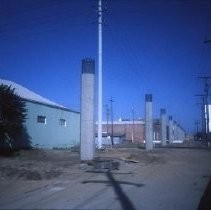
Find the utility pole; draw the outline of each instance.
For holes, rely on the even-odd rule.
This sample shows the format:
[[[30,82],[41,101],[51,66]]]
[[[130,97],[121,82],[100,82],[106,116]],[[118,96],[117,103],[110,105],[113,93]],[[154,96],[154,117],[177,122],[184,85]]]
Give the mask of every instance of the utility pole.
[[[107,132],[107,138],[108,136],[109,131],[108,127],[109,113],[109,108],[107,103],[106,105],[106,115],[107,127],[106,126]]]
[[[201,97],[202,101],[202,103],[199,103],[197,104],[201,105],[201,118],[202,132],[202,136],[205,140],[206,136],[206,117],[205,102],[205,95],[203,94],[197,94],[194,96],[198,96]]]
[[[207,132],[208,146],[209,146],[211,140],[210,138],[209,123],[209,113],[210,115],[209,110],[209,105],[208,100],[209,90],[208,79],[210,79],[211,77],[199,77],[203,79],[204,79],[205,83],[204,91],[206,96],[205,100],[206,106],[207,123]],[[211,43],[211,39],[205,39],[204,42],[205,44],[210,43]]]
[[[202,98],[202,103],[196,103],[196,104],[201,106],[201,131],[202,135],[205,135],[206,128],[205,115],[205,108],[204,95]]]
[[[133,121],[132,128],[132,143],[134,143],[134,107],[132,107],[132,123]]]
[[[111,118],[111,144],[114,145],[113,136],[113,103],[114,101],[111,96],[110,102],[110,106]]]
[[[205,105],[204,110],[205,108],[206,123],[206,130],[207,138],[209,138],[209,131],[210,133],[209,128],[209,105],[208,100],[209,92],[209,88],[208,79],[211,79],[211,77],[207,76],[201,76],[203,77],[198,77],[199,79],[203,79],[204,81],[204,101]]]
[[[99,0],[98,3],[98,148],[102,148],[102,0]]]
[[[198,136],[199,129],[198,128],[200,123],[199,120],[197,120],[195,121],[196,129],[196,133]]]

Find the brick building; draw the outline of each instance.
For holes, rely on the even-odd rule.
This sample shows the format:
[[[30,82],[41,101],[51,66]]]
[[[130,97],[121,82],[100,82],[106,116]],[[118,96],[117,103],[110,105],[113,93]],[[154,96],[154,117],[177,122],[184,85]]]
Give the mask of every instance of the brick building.
[[[142,120],[133,120],[135,121],[129,120],[125,120],[121,121],[114,121],[113,124],[113,138],[114,144],[125,143],[133,143],[137,144],[140,143],[144,143],[145,139],[144,128],[145,130],[145,122]],[[111,144],[112,129],[112,125],[110,121],[108,123],[106,122],[102,122],[102,138],[103,144]],[[154,119],[153,126],[153,137],[155,141],[160,141],[160,123],[159,119]],[[96,135],[95,135],[97,138],[97,123],[96,126]]]

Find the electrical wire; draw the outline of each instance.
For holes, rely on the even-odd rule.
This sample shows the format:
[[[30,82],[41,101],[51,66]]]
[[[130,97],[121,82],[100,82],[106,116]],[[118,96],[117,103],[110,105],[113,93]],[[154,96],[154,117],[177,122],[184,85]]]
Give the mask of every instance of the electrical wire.
[[[1,18],[0,27],[0,36],[2,39],[6,39],[10,37],[11,36],[18,36],[17,32],[21,34],[21,36],[28,35],[32,36],[51,31],[56,31],[58,27],[63,27],[67,26],[67,30],[68,28],[77,27],[81,27],[90,26],[92,23],[90,15],[90,11],[85,8],[84,9],[80,11],[80,15],[85,17],[83,22],[82,18],[79,21],[79,16],[73,8],[71,13],[71,9],[64,7],[66,8],[60,9],[62,8],[57,8],[56,10],[45,13],[36,8],[32,9],[32,10],[26,7],[25,14],[23,14],[14,20],[10,21],[6,19],[5,23]],[[59,1],[55,1],[53,5],[53,6],[57,6],[60,5]],[[40,7],[41,9],[46,8],[46,4],[45,6]],[[27,14],[29,16],[26,16],[26,12]],[[32,31],[37,30],[34,32]]]
[[[202,49],[201,50],[199,61],[199,75],[202,74],[207,74],[205,73],[210,71],[209,70],[211,67],[211,63],[207,62],[210,61],[211,55],[211,43],[206,43],[208,44],[203,43],[203,41],[206,41],[207,39],[211,39],[211,37],[209,38],[209,30],[208,32],[209,26],[209,18],[207,15],[206,20],[205,29],[204,40],[202,40]]]

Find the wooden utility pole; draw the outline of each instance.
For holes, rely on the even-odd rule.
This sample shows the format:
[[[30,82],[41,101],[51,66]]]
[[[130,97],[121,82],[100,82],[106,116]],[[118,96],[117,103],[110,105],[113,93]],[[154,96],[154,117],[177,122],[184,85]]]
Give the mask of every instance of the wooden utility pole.
[[[134,107],[132,107],[132,124],[133,122],[132,127],[132,143],[134,143]]]
[[[208,79],[211,79],[211,77],[209,76],[202,76],[197,78],[205,80],[204,81],[204,100],[205,108],[204,106],[205,111],[206,125],[206,132],[208,138],[209,135],[209,119],[210,121],[209,116],[209,104],[208,100],[209,92],[209,88]]]
[[[114,101],[111,96],[110,102],[110,106],[111,120],[111,144],[114,145],[113,136],[114,135],[113,132],[113,103]]]
[[[207,134],[208,144],[208,146],[210,141],[211,141],[210,137],[209,122],[210,119],[209,118],[210,113],[209,112],[209,105],[208,100],[209,92],[209,88],[208,79],[211,79],[211,77],[209,76],[203,76],[205,77],[200,77],[198,78],[204,79],[204,85],[205,83],[204,90],[205,96],[206,110],[207,122],[206,120],[207,130]],[[205,44],[210,43],[211,43],[211,39],[205,39],[204,42]]]
[[[205,95],[203,94],[197,94],[194,96],[198,96],[201,97],[202,101],[202,103],[198,103],[200,106],[201,104],[201,120],[202,130],[202,134],[203,138],[206,138],[206,117],[205,102]]]
[[[197,120],[195,121],[196,129],[196,134],[198,134],[199,130],[199,124],[200,124],[199,120]]]
[[[106,106],[106,121],[107,125],[106,129],[107,133],[107,138],[109,135],[108,123],[109,119],[109,108],[107,103]]]

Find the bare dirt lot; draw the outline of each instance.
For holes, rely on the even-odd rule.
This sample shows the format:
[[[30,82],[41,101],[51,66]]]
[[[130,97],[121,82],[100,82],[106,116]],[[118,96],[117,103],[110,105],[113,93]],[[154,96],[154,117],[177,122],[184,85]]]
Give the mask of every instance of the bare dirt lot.
[[[128,209],[142,209],[146,210],[163,209],[174,210],[178,209],[183,210],[189,210],[197,209],[201,198],[205,190],[211,175],[211,150],[204,148],[200,149],[192,148],[157,148],[148,152],[140,148],[115,148],[104,151],[98,151],[96,160],[88,163],[80,163],[79,152],[68,150],[45,150],[37,149],[30,151],[21,151],[10,157],[0,157],[0,208],[3,209]]]

